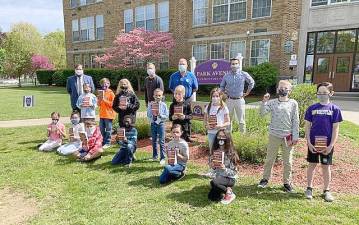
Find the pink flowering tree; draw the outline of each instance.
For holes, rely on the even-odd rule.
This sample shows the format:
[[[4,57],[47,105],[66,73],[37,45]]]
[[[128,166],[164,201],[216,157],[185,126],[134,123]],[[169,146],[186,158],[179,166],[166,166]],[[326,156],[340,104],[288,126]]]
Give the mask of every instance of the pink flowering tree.
[[[104,65],[105,67],[113,69],[124,68],[141,69],[145,67],[147,62],[159,62],[165,54],[168,54],[169,50],[173,48],[175,44],[171,33],[164,32],[148,31],[141,29],[135,29],[126,34],[123,30],[116,37],[111,48],[107,50],[105,54],[101,57],[97,57],[96,61]],[[139,72],[135,72],[134,74],[136,77],[138,85],[138,89],[140,90],[141,77]]]
[[[50,70],[54,69],[54,65],[52,64],[46,56],[40,55],[36,55],[36,54],[31,57],[31,63],[33,71],[35,71],[41,69]]]

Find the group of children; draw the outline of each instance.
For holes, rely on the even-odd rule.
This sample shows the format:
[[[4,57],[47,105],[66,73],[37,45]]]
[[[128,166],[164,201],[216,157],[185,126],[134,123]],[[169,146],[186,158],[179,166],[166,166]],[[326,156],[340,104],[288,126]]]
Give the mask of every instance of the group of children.
[[[84,84],[84,94],[79,97],[77,104],[79,112],[75,111],[71,115],[71,121],[72,125],[69,131],[69,143],[62,145],[62,139],[66,136],[65,127],[59,120],[60,116],[57,112],[51,113],[52,123],[48,125],[48,140],[40,146],[39,151],[49,151],[57,148],[58,153],[65,155],[74,155],[79,161],[87,161],[96,159],[100,157],[104,149],[111,146],[112,122],[117,112],[118,116],[119,128],[117,132],[117,138],[120,148],[112,160],[112,165],[121,164],[130,166],[135,159],[135,154],[137,146],[136,113],[140,105],[139,101],[128,79],[121,79],[115,95],[110,88],[110,81],[104,77],[100,82],[102,88],[97,97],[91,93],[90,85]],[[159,89],[154,90],[154,101],[148,103],[147,116],[151,126],[151,133],[153,153],[151,160],[160,162],[164,167],[163,171],[159,178],[161,185],[184,177],[189,157],[189,148],[192,113],[190,103],[184,100],[185,86],[179,85],[174,90],[173,101],[168,109],[166,104],[163,100],[163,90]],[[210,101],[204,111],[204,125],[208,133],[209,153],[209,166],[210,170],[207,175],[211,178],[208,198],[213,201],[219,201],[227,205],[234,200],[236,196],[232,190],[236,182],[239,163],[239,157],[233,146],[230,130],[231,123],[228,109],[225,103],[222,90],[215,87],[210,94]],[[313,198],[313,176],[316,165],[320,162],[323,168],[324,184],[323,196],[326,201],[333,201],[334,199],[330,192],[329,186],[331,177],[330,168],[332,161],[334,146],[338,138],[339,123],[342,119],[340,109],[329,101],[333,93],[333,87],[331,83],[325,82],[318,85],[317,94],[319,102],[309,107],[305,114],[306,124],[305,128],[308,147],[307,160],[309,164],[307,174],[308,184],[305,194],[308,199]],[[259,111],[261,115],[271,113],[271,119],[269,127],[269,138],[263,176],[257,187],[264,188],[268,185],[272,168],[277,157],[279,148],[281,148],[284,167],[283,176],[283,187],[286,192],[293,192],[291,176],[292,170],[292,155],[299,138],[299,122],[298,103],[289,97],[293,87],[287,80],[280,80],[277,90],[278,98],[270,100],[270,94],[264,95]],[[173,139],[165,145],[165,124],[167,120],[172,121],[171,134]],[[95,117],[95,108],[99,105],[100,127],[96,126]],[[159,144],[159,157],[157,149]]]

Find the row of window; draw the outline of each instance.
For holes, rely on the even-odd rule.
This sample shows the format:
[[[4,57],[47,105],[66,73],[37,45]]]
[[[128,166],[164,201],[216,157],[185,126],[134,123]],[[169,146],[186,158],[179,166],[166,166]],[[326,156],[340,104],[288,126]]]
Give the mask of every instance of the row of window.
[[[104,38],[104,19],[103,15],[95,15],[97,16],[88,17],[77,19],[72,20],[72,41],[75,42],[82,41],[103,40]]]
[[[212,22],[217,23],[235,21],[245,20],[247,17],[247,0],[213,0],[212,9]],[[208,22],[209,0],[193,0],[193,26],[206,25]],[[252,0],[252,18],[256,18],[267,17],[271,16],[272,0]]]
[[[209,59],[226,59],[235,58],[240,52],[245,59],[246,57],[246,41],[233,41],[229,43],[224,42],[216,43],[211,43],[209,47],[205,44],[192,45],[192,54],[196,59],[198,64],[203,62]],[[269,61],[270,44],[270,40],[266,39],[260,40],[252,40],[250,43],[250,65],[257,65]],[[209,49],[209,55],[208,52],[208,47]],[[229,44],[229,47],[226,45]]]
[[[311,6],[315,6],[330,5],[344,3],[355,2],[359,2],[359,0],[312,0],[311,5]]]
[[[82,6],[92,4],[99,2],[101,2],[104,0],[70,0],[70,4],[72,8],[79,7],[77,6]]]
[[[136,7],[135,9],[126,9],[124,12],[124,20],[125,32],[131,31],[134,27],[141,28],[152,31],[156,30],[164,32],[169,32],[169,1],[165,1],[157,4],[157,11],[158,13],[156,18],[156,4],[152,4],[143,6]]]

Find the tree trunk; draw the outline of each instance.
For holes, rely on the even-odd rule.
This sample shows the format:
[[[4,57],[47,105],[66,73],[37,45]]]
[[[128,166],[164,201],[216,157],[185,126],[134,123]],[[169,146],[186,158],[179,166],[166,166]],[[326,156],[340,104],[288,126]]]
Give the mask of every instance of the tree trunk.
[[[18,76],[19,80],[18,86],[21,87],[21,76],[22,75]]]
[[[136,78],[137,77],[138,93],[139,92],[141,92],[141,78],[139,74],[137,74]]]

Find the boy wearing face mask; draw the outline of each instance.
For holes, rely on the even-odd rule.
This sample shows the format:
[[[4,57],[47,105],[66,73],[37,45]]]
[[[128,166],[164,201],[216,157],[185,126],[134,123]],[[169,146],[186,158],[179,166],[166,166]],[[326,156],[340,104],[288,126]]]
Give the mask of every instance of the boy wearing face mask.
[[[62,155],[68,155],[72,154],[80,149],[81,145],[81,141],[80,138],[79,133],[85,131],[84,124],[80,122],[80,116],[79,112],[76,111],[71,113],[71,118],[70,116],[71,124],[71,128],[72,132],[73,133],[69,132],[69,143],[66,144],[61,146],[57,149],[57,152]]]
[[[96,127],[96,122],[91,120],[87,120],[86,122],[85,120],[85,131],[87,139],[87,144],[82,142],[82,146],[80,150],[73,153],[74,156],[80,161],[89,161],[94,160],[100,158],[103,152],[102,143],[103,139],[101,134],[100,129],[97,125]]]
[[[132,119],[131,116],[125,116],[124,121],[125,127],[125,136],[123,140],[119,141],[120,147],[120,149],[116,154],[112,160],[112,164],[114,165],[121,164],[126,165],[130,167],[134,159],[134,154],[136,150],[137,146],[137,133],[138,135],[137,129],[133,127]]]
[[[83,94],[79,96],[77,103],[77,107],[80,108],[81,114],[81,118],[83,121],[87,120],[91,120],[95,121],[96,117],[95,113],[95,109],[97,106],[97,97],[92,93],[91,92],[91,88],[90,84],[86,83],[83,85],[83,89],[84,93]]]
[[[148,63],[147,66],[147,72],[148,76],[145,79],[145,97],[146,107],[148,107],[148,104],[153,101],[154,101],[153,94],[154,96],[154,90],[158,88],[164,91],[164,87],[162,78],[157,75],[156,74],[155,65],[152,63]]]
[[[127,79],[121,79],[119,82],[117,89],[115,99],[114,97],[113,105],[112,107],[114,111],[118,113],[118,120],[120,128],[125,126],[123,119],[126,115],[130,115],[131,116],[133,120],[133,124],[137,123],[136,122],[136,113],[140,106],[140,103],[135,93],[129,80]],[[126,104],[119,104],[121,103],[121,99],[124,99],[125,103]]]
[[[174,124],[171,129],[173,139],[168,143],[167,148],[170,149],[176,149],[176,153],[177,163],[173,165],[166,165],[159,179],[160,184],[165,184],[173,180],[177,180],[183,178],[185,175],[185,171],[188,159],[189,159],[189,147],[186,141],[181,138],[182,133],[182,129],[180,125],[178,124]]]
[[[172,120],[172,125],[177,124],[181,125],[182,129],[182,134],[181,138],[188,142],[193,142],[190,138],[191,123],[190,121],[192,118],[192,112],[190,103],[186,102],[185,102],[184,98],[185,92],[185,87],[181,85],[177,86],[174,92],[174,98],[173,103],[171,103],[169,111],[169,118],[171,122]],[[175,109],[182,109],[182,113],[180,114],[176,112],[175,114]]]
[[[324,82],[317,85],[317,97],[320,102],[310,106],[305,113],[305,125],[306,137],[308,148],[307,160],[309,164],[307,171],[307,189],[305,193],[307,199],[313,199],[313,178],[315,169],[318,163],[320,162],[322,166],[324,184],[323,195],[325,201],[331,202],[335,200],[330,191],[330,186],[331,174],[330,165],[332,165],[332,161],[334,149],[334,145],[336,144],[339,134],[339,123],[343,121],[341,111],[338,106],[330,102],[330,98],[334,93],[332,84],[328,82]],[[318,145],[318,139],[324,140],[321,146]]]
[[[99,112],[100,122],[100,127],[101,133],[103,137],[103,148],[105,149],[110,148],[111,144],[112,122],[115,117],[115,111],[112,109],[113,103],[115,96],[113,92],[110,88],[110,83],[109,79],[105,78],[104,78],[100,80],[100,84],[102,88],[102,93],[104,94],[99,94],[98,99]]]
[[[153,160],[157,160],[158,156],[157,147],[157,139],[159,140],[160,150],[160,165],[164,165],[165,163],[164,145],[165,139],[165,122],[168,118],[168,111],[166,103],[162,101],[163,93],[164,92],[160,89],[156,89],[154,92],[154,97],[155,101],[150,103],[147,109],[147,116],[151,124],[152,148],[153,146]],[[156,111],[154,110],[155,106],[158,107]]]
[[[61,146],[62,142],[62,138],[66,137],[65,126],[60,121],[59,123],[60,114],[57,112],[52,112],[51,115],[52,122],[48,125],[47,132],[48,140],[39,147],[39,151],[51,151],[55,149],[60,146]]]
[[[281,80],[278,85],[277,92],[279,97],[269,101],[270,96],[268,93],[264,95],[260,109],[261,117],[271,112],[271,119],[269,127],[269,139],[267,149],[267,154],[264,166],[264,171],[262,180],[259,183],[258,187],[265,188],[268,184],[273,166],[277,157],[278,150],[281,146],[284,169],[283,172],[283,185],[284,191],[291,193],[294,191],[291,183],[292,165],[292,156],[294,149],[294,145],[297,144],[299,137],[299,120],[298,103],[293,99],[289,98],[292,88],[292,86],[288,80]]]

